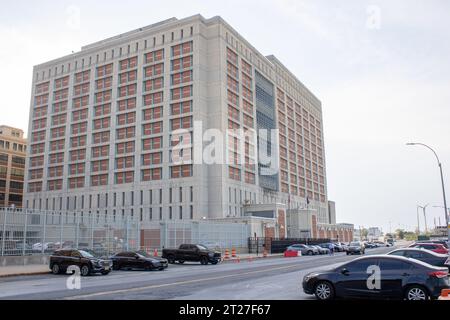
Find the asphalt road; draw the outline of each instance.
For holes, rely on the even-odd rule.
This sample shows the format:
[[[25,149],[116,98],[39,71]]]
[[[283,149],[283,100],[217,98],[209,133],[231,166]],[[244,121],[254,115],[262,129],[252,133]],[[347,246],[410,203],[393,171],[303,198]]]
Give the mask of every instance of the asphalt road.
[[[66,299],[70,300],[117,299],[181,299],[204,300],[209,299],[226,300],[289,299],[315,299],[311,296],[305,295],[301,288],[301,280],[306,273],[332,267],[355,258],[355,256],[347,256],[343,253],[339,253],[332,256],[306,256],[294,258],[272,258],[250,261],[232,262],[205,266],[198,264],[190,263],[171,265],[164,271],[114,271],[107,276],[97,275],[81,278],[81,289],[70,290],[65,286],[69,275],[58,275],[24,276],[0,279],[0,299]],[[387,253],[391,248],[366,249],[366,255]]]

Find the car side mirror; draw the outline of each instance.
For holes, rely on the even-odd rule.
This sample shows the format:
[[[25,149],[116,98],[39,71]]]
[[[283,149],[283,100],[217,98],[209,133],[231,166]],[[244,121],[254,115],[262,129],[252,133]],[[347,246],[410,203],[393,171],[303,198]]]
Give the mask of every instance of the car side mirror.
[[[348,275],[349,274],[349,270],[345,268],[343,268],[342,270],[341,268],[341,273],[344,275]]]

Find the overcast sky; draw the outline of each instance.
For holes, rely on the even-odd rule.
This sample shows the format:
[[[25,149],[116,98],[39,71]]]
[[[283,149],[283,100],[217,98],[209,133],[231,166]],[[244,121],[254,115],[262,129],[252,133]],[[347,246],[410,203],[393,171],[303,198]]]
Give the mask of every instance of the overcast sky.
[[[219,14],[264,55],[273,54],[284,64],[321,100],[323,105],[328,187],[329,199],[336,201],[338,222],[350,222],[357,226],[381,226],[385,232],[399,227],[413,229],[417,226],[416,205],[430,203],[427,213],[429,226],[434,226],[434,218],[444,220],[443,210],[431,206],[443,204],[439,173],[433,154],[425,148],[404,146],[407,141],[418,141],[432,145],[441,157],[448,191],[450,191],[450,21],[450,2],[444,0],[350,1],[300,0],[214,1],[153,1],[26,1],[16,0],[12,2],[3,1],[0,13],[0,104],[1,112],[0,123],[27,129],[33,65],[81,50],[81,46],[172,17],[182,18],[199,13],[208,18]],[[425,225],[421,214],[421,229]]]

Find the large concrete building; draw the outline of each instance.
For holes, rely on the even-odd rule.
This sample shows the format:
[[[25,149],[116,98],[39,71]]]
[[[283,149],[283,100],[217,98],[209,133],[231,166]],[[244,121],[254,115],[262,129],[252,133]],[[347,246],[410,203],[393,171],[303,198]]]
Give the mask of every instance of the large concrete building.
[[[320,101],[274,56],[264,56],[220,17],[207,18],[198,15],[180,20],[173,18],[83,47],[81,51],[34,67],[29,130],[30,134],[26,178],[26,207],[35,209],[104,212],[108,214],[137,215],[144,221],[217,219],[258,217],[273,219],[274,223],[268,231],[270,235],[286,236],[286,214],[299,215],[308,212],[307,221],[294,228],[308,228],[311,236],[317,235],[317,226],[322,223],[329,224],[322,112]],[[224,161],[211,163],[199,160],[211,144],[212,131],[223,133]],[[261,142],[267,142],[271,163],[263,162],[259,154]],[[258,129],[280,130],[275,137],[263,135]],[[248,139],[236,133],[237,128],[250,135]],[[178,129],[185,129],[189,134],[175,134]],[[174,153],[181,159],[175,160]]]
[[[25,162],[27,144],[27,140],[25,139],[23,130],[3,125],[0,125],[0,207],[9,207],[13,206],[18,208],[22,207],[23,193]]]

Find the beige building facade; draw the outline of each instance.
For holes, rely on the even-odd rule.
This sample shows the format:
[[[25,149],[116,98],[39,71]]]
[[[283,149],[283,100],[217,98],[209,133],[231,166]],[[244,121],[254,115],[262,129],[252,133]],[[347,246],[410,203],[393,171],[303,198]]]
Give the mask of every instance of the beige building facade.
[[[27,141],[24,137],[24,133],[23,130],[3,125],[0,125],[0,207],[13,207],[22,208],[25,164]]]
[[[110,215],[138,215],[142,221],[218,219],[250,217],[273,218],[274,224],[286,230],[286,210],[308,210],[313,213],[305,227],[312,228],[320,223],[331,224],[328,206],[323,125],[321,102],[274,56],[264,56],[219,16],[207,19],[197,15],[180,20],[173,18],[85,46],[81,51],[34,67],[29,129],[30,133],[27,158],[25,207],[33,209],[104,213]],[[223,152],[227,161],[209,164],[196,159],[211,142],[209,129],[223,133]],[[269,175],[259,155],[261,141],[268,143],[275,170]],[[176,148],[182,139],[173,135],[180,128],[186,132],[181,153]],[[276,138],[269,138],[260,133],[260,129],[277,130]],[[249,140],[235,134],[236,130],[255,133]],[[174,152],[182,155],[182,161],[173,161]],[[274,234],[287,236],[278,229]],[[244,147],[236,150],[237,144]]]

